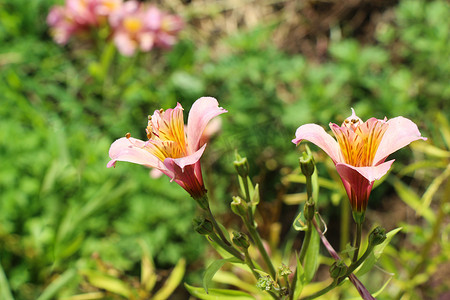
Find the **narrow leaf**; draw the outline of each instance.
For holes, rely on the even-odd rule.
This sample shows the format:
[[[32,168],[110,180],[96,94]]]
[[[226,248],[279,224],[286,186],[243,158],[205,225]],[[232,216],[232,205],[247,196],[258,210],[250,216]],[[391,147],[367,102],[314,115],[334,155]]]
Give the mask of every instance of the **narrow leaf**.
[[[254,300],[254,297],[244,292],[235,290],[217,289],[210,289],[207,294],[204,289],[200,287],[195,287],[185,283],[185,286],[189,293],[193,296],[203,300]]]
[[[305,282],[305,276],[303,267],[300,261],[298,256],[296,254],[297,266],[297,275],[295,279],[293,280],[296,280],[296,285],[294,293],[294,299],[299,299],[301,294],[302,293]]]
[[[432,211],[428,208],[423,208],[421,200],[418,195],[402,182],[393,176],[394,180],[392,182],[395,189],[398,194],[403,201],[408,205],[415,210],[417,215],[422,216],[429,222],[432,223],[434,222],[434,215]]]
[[[398,233],[402,228],[400,227],[395,229],[394,229],[387,233],[386,236],[386,240],[382,243],[374,247],[374,249],[369,255],[367,258],[357,270],[354,274],[359,277],[363,275],[369,271],[374,265],[377,261],[383,252],[385,248],[390,242],[397,232]]]
[[[450,164],[449,164],[443,173],[442,173],[433,180],[425,192],[422,197],[422,208],[420,209],[424,210],[429,209],[433,196],[434,196],[438,189],[441,185],[450,175]]]
[[[424,153],[437,158],[449,158],[450,156],[450,152],[439,148],[435,146],[424,141],[418,141],[416,142],[411,144],[411,148],[414,150]]]
[[[44,300],[56,298],[55,297],[58,291],[73,280],[77,274],[75,270],[74,269],[70,269],[66,271],[50,284],[44,291],[37,300]]]
[[[256,287],[256,279],[254,282],[250,282],[244,281],[235,274],[234,273],[221,270],[219,270],[214,277],[214,281],[220,283],[228,285],[232,285],[246,292],[256,294],[260,293],[266,294]],[[240,264],[239,268],[247,272],[251,276],[250,269],[247,265]],[[246,277],[249,278],[251,277]]]
[[[9,285],[8,280],[4,272],[4,270],[1,264],[0,265],[0,293],[1,299],[8,300],[12,300],[14,299],[11,292]]]
[[[86,277],[90,284],[96,287],[125,297],[126,298],[130,298],[132,294],[132,291],[129,285],[117,278],[103,274],[99,272],[90,270],[84,270],[80,272]]]
[[[178,286],[182,280],[185,272],[186,267],[186,263],[185,259],[180,259],[174,268],[169,277],[165,282],[161,289],[159,289],[157,293],[153,296],[152,300],[164,300],[168,298]]]
[[[203,278],[203,288],[205,289],[206,293],[208,293],[208,289],[211,282],[213,278],[216,273],[225,263],[229,262],[233,262],[237,263],[240,261],[233,257],[226,259],[222,259],[216,260],[209,265],[205,271]]]
[[[143,286],[145,291],[149,292],[153,289],[155,284],[156,284],[157,278],[155,271],[154,263],[149,249],[147,244],[143,241],[141,240],[139,243],[142,249],[141,273],[141,283]]]
[[[305,282],[308,283],[312,280],[319,266],[319,258],[320,242],[320,238],[317,232],[314,228],[309,229],[312,230],[311,234],[311,238],[305,257],[305,264],[304,268],[305,276]]]

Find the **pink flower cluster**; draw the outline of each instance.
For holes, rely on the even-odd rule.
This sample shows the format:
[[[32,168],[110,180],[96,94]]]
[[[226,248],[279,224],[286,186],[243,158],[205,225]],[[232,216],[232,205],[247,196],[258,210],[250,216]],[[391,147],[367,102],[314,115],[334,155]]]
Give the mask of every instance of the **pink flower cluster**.
[[[183,28],[183,22],[179,16],[167,14],[154,6],[147,5],[134,0],[127,1],[119,0],[66,0],[65,6],[56,6],[52,8],[47,17],[47,23],[51,28],[51,33],[55,41],[59,44],[66,44],[72,36],[81,35],[88,33],[92,30],[104,26],[109,26],[111,33],[111,37],[120,53],[127,56],[133,55],[138,49],[145,52],[150,51],[153,47],[168,48],[175,44],[178,32]]]

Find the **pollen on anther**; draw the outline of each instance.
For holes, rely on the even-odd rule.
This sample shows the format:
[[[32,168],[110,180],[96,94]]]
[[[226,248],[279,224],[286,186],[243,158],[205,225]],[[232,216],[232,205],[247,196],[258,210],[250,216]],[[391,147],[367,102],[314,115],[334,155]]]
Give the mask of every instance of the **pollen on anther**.
[[[131,136],[131,135],[128,131],[128,134],[127,132],[125,136],[128,140]]]

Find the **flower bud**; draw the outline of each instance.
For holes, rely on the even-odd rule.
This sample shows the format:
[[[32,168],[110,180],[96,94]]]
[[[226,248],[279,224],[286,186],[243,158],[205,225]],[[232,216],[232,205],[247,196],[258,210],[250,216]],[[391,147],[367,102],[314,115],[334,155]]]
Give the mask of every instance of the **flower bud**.
[[[315,204],[313,200],[309,200],[311,201],[307,201],[304,206],[304,215],[306,220],[308,221],[312,221],[313,217],[314,219],[315,211]]]
[[[247,235],[241,232],[235,232],[237,231],[233,232],[233,236],[232,240],[234,244],[240,248],[244,249],[248,249],[250,245]]]
[[[385,229],[379,226],[375,227],[369,235],[369,243],[371,246],[375,246],[380,244],[384,242],[386,239],[386,233]]]
[[[289,276],[289,275],[293,273],[292,272],[289,267],[284,264],[282,264],[279,268],[279,275],[280,277]]]
[[[248,176],[249,172],[249,165],[246,157],[244,157],[242,158],[236,151],[235,155],[236,159],[233,163],[236,170],[240,177],[245,178]]]
[[[346,273],[348,268],[342,260],[341,260],[334,262],[331,266],[329,270],[329,271],[332,278],[338,278],[344,276]]]
[[[299,158],[299,162],[302,173],[306,176],[312,176],[312,173],[313,175],[315,169],[315,165],[314,160],[311,153],[308,150],[308,154],[307,152],[303,152],[301,157]]]
[[[262,290],[265,291],[269,291],[275,288],[277,285],[273,279],[269,276],[262,276],[258,279],[257,283],[257,287]]]
[[[231,208],[233,212],[237,215],[242,217],[246,217],[247,215],[248,209],[248,205],[243,199],[238,196],[232,196],[233,200],[231,203]]]
[[[202,235],[208,235],[214,232],[213,225],[211,221],[203,217],[197,217],[193,219],[193,226],[195,231]]]

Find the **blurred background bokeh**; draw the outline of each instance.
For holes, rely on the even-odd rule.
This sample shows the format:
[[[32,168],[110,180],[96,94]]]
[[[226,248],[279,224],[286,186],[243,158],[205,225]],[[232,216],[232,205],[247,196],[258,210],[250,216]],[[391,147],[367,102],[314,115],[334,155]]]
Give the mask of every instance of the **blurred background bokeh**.
[[[185,24],[171,49],[154,49],[125,56],[113,49],[108,36],[101,32],[88,37],[74,37],[65,45],[58,45],[52,38],[46,19],[53,5],[64,5],[62,0],[1,0],[0,8],[0,299],[145,299],[161,290],[160,298],[188,299],[182,281],[201,287],[202,270],[214,254],[203,238],[192,230],[191,220],[197,214],[195,203],[180,187],[165,177],[153,179],[145,167],[119,162],[116,168],[106,169],[110,143],[128,133],[143,140],[148,115],[157,109],[174,107],[180,101],[187,112],[191,104],[200,96],[213,96],[230,112],[221,116],[220,132],[212,136],[202,162],[204,175],[214,211],[226,226],[240,228],[228,207],[238,187],[232,163],[235,150],[249,159],[253,181],[260,184],[261,192],[258,220],[262,236],[277,250],[290,245],[298,248],[301,235],[292,234],[291,225],[305,196],[297,161],[302,145],[297,149],[291,142],[297,126],[313,122],[327,128],[329,122],[340,123],[355,110],[362,119],[404,116],[414,121],[428,141],[415,143],[391,156],[396,159],[393,169],[371,194],[365,232],[378,223],[388,230],[402,227],[380,259],[378,269],[362,278],[370,291],[376,291],[390,278],[379,299],[450,299],[450,273],[449,215],[450,207],[450,5],[448,1],[401,0],[235,1],[143,1],[182,18]],[[351,218],[345,193],[331,162],[317,147],[311,146],[317,162],[321,184],[319,210],[329,226],[328,236],[335,247],[342,250],[351,239]],[[143,272],[154,279],[151,288],[142,283]],[[339,289],[331,296],[347,298],[349,291]]]

